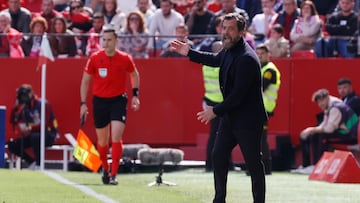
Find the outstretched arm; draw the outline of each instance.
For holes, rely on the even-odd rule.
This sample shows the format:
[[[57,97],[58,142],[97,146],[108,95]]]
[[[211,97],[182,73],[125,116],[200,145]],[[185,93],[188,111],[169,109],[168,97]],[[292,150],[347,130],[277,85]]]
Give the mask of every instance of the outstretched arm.
[[[177,40],[175,40],[170,43],[170,50],[173,51],[174,51],[184,56],[187,56],[190,49],[190,45],[187,43],[182,42]]]

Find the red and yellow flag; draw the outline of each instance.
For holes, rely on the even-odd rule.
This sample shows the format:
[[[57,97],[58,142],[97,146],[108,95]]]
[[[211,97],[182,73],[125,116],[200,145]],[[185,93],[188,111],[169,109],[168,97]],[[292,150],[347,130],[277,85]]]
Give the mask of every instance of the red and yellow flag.
[[[97,172],[101,165],[101,162],[100,157],[98,152],[93,144],[84,132],[80,129],[79,130],[77,137],[77,144],[75,147],[73,154],[76,159],[82,164],[94,172]]]

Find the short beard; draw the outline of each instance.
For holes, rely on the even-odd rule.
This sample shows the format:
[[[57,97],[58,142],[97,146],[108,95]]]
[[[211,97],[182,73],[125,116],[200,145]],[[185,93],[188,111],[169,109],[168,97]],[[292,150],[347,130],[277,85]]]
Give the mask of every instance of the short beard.
[[[222,39],[224,49],[229,49],[233,47],[234,45],[235,47],[235,45],[240,39],[240,37],[238,37],[231,39],[231,41],[229,42],[225,42],[223,37]]]

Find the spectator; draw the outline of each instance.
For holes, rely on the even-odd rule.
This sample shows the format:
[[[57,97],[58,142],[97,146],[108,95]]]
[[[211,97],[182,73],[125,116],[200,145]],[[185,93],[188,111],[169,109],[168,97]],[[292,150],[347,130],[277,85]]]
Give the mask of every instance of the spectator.
[[[193,45],[192,41],[187,38],[189,34],[187,26],[184,24],[180,24],[174,29],[176,29],[175,33],[177,41],[186,42],[192,47]],[[169,41],[164,47],[161,53],[160,52],[160,57],[184,57],[184,56],[174,51],[170,50],[170,46],[171,41]]]
[[[317,13],[316,9],[314,5],[311,0],[307,0],[302,3],[301,8],[301,12],[292,29],[290,34],[290,38],[293,43],[291,48],[291,52],[298,50],[312,50],[315,48],[315,44],[316,40],[320,37],[321,33],[321,21]]]
[[[47,23],[47,28],[46,32],[48,32],[49,34],[52,24],[52,20],[56,17],[61,17],[62,15],[62,14],[54,9],[55,5],[54,4],[54,0],[42,0],[41,11],[39,14],[35,14],[35,16],[39,16],[39,15],[46,19]]]
[[[270,119],[274,114],[276,103],[278,96],[278,91],[280,87],[281,81],[280,79],[281,77],[280,71],[278,69],[275,64],[270,61],[270,52],[268,46],[261,44],[256,47],[256,52],[259,58],[261,65],[261,71],[263,88],[263,95],[264,107]],[[263,133],[261,138],[262,156],[262,160],[264,164],[265,174],[270,175],[272,170],[272,159],[268,142],[267,137],[268,121],[265,121],[263,128]]]
[[[11,27],[11,18],[8,12],[0,12],[0,34],[1,32],[0,39],[0,57],[8,57],[10,53],[9,47],[9,43],[6,35],[3,35],[3,33],[7,33],[9,29],[13,29]]]
[[[73,32],[68,29],[67,30],[65,18],[61,17],[55,17],[53,21],[52,27],[51,30],[52,35],[50,35],[49,40],[52,51],[54,56],[61,58],[73,57],[77,55],[77,49]]]
[[[268,40],[266,40],[264,44],[269,48],[270,54],[272,58],[280,58],[289,57],[289,42],[288,40],[284,38],[284,32],[283,27],[279,24],[274,24],[276,25],[272,26],[270,33],[270,36]]]
[[[126,28],[121,31],[122,36],[119,40],[118,47],[120,50],[125,52],[129,54],[134,58],[147,58],[149,57],[147,49],[147,45],[149,40],[148,35],[148,34],[143,16],[139,11],[132,11],[134,12],[130,12],[127,18],[127,24]]]
[[[137,0],[137,6],[139,11],[143,14],[146,27],[149,29],[152,18],[154,14],[154,13],[150,8],[150,0]]]
[[[184,23],[184,19],[182,15],[174,10],[173,8],[173,4],[172,0],[161,0],[160,6],[161,8],[156,10],[153,17],[150,27],[149,34],[153,36],[156,35],[170,36],[174,36],[175,34],[176,26],[182,23]],[[168,37],[159,37],[155,42],[155,48],[154,45],[154,40],[152,37],[149,41],[149,47],[155,49],[163,47],[163,45],[167,42],[172,40],[174,38]]]
[[[349,39],[354,35],[357,29],[358,21],[358,14],[353,11],[354,5],[355,5],[354,0],[339,0],[339,5],[341,10],[337,12],[334,12],[331,16],[327,21],[326,26],[326,31],[330,34],[330,38],[321,38],[316,42],[316,46],[315,50],[317,57],[332,57],[338,54],[346,58],[351,58],[356,55],[348,52],[347,47],[349,43]]]
[[[31,12],[27,9],[23,7],[21,7],[20,2],[20,0],[9,0],[8,3],[9,8],[5,10],[4,11],[9,13],[11,17],[11,27],[15,29],[20,32],[25,33],[29,33],[30,31],[30,27],[29,27],[31,19]]]
[[[80,56],[81,55],[85,55],[86,49],[86,47],[87,37],[81,35],[88,32],[92,27],[92,9],[88,7],[85,7],[82,1],[80,0],[70,0],[69,6],[70,8],[70,24],[67,28],[72,31],[75,35],[76,45],[79,51]]]
[[[101,49],[102,45],[101,47],[100,35],[102,31],[102,27],[103,27],[105,23],[104,21],[104,17],[102,13],[98,12],[99,13],[95,13],[93,17],[93,27],[88,31],[89,36],[87,39],[86,47],[86,51],[85,52],[86,56],[89,56],[100,49]]]
[[[104,6],[102,12],[104,16],[105,21],[105,25],[110,24],[111,24],[114,26],[116,33],[119,33],[121,29],[125,27],[126,25],[126,15],[125,13],[118,10],[117,1],[115,0],[104,0]]]
[[[22,38],[22,33],[11,27],[11,17],[9,13],[5,11],[1,11],[0,14],[0,33],[2,33],[2,35],[0,35],[0,57],[10,57],[15,58],[24,57],[24,54],[22,49],[20,45]]]
[[[261,0],[262,10],[263,12],[259,14],[256,14],[252,20],[252,22],[248,29],[248,31],[254,35],[255,35],[255,40],[256,44],[264,43],[268,36],[270,29],[271,26],[275,21],[277,17],[277,13],[273,10],[273,7],[275,3],[275,0]]]
[[[92,12],[90,9],[90,14],[88,8],[86,8],[81,0],[70,0],[69,6],[70,8],[70,23],[71,23],[68,27],[69,29],[75,33],[80,34],[87,32],[91,29],[92,25]]]
[[[360,115],[360,98],[355,92],[353,89],[351,80],[347,78],[340,78],[338,81],[337,85],[337,89],[340,96],[344,103],[348,105],[359,117]]]
[[[275,24],[279,24],[283,26],[284,32],[284,38],[290,41],[290,33],[292,28],[293,28],[295,21],[298,17],[300,15],[300,11],[297,6],[297,0],[283,0],[283,10],[279,12],[278,16],[274,23]]]
[[[40,53],[40,49],[43,35],[47,29],[47,23],[46,19],[40,16],[38,16],[33,18],[30,24],[31,33],[28,35],[25,34],[21,43],[21,46],[24,52],[24,55],[28,57],[38,57]]]
[[[23,84],[16,90],[17,94],[15,105],[12,110],[10,114],[10,123],[14,126],[15,132],[19,137],[15,139],[8,142],[8,147],[10,152],[20,157],[26,161],[28,165],[29,169],[39,169],[40,165],[40,135],[41,113],[41,105],[42,101],[34,93],[31,85],[27,84]],[[54,143],[56,138],[58,135],[58,124],[51,106],[49,102],[45,100],[45,119],[46,117],[45,126],[45,146],[50,146]],[[32,148],[34,154],[34,158],[27,153],[25,149]]]
[[[218,12],[222,10],[222,7],[221,0],[212,0],[208,1],[207,5],[207,9],[212,12],[214,13]]]
[[[320,108],[324,111],[324,118],[322,122],[317,126],[313,127],[308,127],[300,133],[300,141],[302,153],[303,161],[303,165],[298,168],[307,167],[311,165],[315,165],[321,156],[324,151],[328,150],[328,144],[336,142],[346,144],[357,144],[357,139],[358,117],[351,108],[344,103],[338,98],[330,95],[327,89],[319,89],[314,93],[312,97],[312,101],[317,103]],[[310,151],[312,152],[312,160],[310,157]],[[310,145],[312,149],[310,150]]]
[[[217,18],[225,15],[229,13],[233,13],[234,12],[239,14],[243,16],[246,20],[248,26],[249,19],[248,15],[245,10],[236,7],[236,0],[222,0],[222,10],[216,13],[215,13],[210,22],[207,29],[207,34],[216,34],[215,21]]]
[[[208,11],[205,6],[206,6],[206,0],[195,0],[192,8],[189,13],[185,17],[185,22],[189,30],[189,34],[192,35],[197,35],[206,34],[207,26],[210,22],[211,18],[215,15],[213,13]],[[195,45],[200,43],[204,38],[198,37],[191,37],[189,38],[193,41]]]

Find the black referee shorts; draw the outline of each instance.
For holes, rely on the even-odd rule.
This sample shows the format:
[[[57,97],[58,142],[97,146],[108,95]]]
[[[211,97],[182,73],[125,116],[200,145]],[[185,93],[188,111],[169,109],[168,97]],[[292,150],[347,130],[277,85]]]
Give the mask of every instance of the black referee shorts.
[[[94,123],[96,128],[102,128],[109,124],[112,120],[117,120],[123,122],[125,125],[126,121],[127,103],[128,99],[126,93],[122,94],[122,95],[110,98],[103,98],[95,96],[93,98],[93,103]]]

